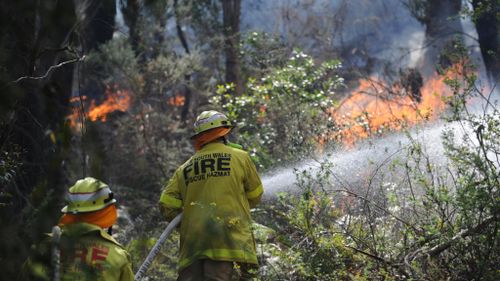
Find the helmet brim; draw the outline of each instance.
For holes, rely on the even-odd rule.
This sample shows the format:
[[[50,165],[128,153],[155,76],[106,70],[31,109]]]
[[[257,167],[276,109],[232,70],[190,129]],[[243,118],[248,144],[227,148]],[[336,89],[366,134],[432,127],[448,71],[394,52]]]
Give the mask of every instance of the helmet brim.
[[[116,199],[112,199],[112,200],[108,202],[103,206],[101,208],[89,207],[84,207],[72,209],[67,205],[62,208],[61,211],[61,212],[65,214],[69,213],[71,214],[88,213],[98,211],[103,209],[112,204],[114,204],[117,202]]]
[[[235,126],[233,125],[222,125],[224,126],[215,127],[205,131],[200,132],[191,136],[190,139],[193,140],[197,137],[201,135],[211,131],[211,130],[223,127],[232,129],[226,134],[226,135],[230,133]]]

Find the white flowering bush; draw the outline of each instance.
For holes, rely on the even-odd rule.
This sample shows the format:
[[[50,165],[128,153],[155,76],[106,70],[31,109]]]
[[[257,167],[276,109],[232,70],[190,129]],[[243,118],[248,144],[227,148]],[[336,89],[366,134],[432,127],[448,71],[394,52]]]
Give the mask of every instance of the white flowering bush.
[[[210,101],[228,114],[231,119],[238,120],[239,140],[247,149],[253,153],[258,164],[263,167],[268,167],[274,164],[278,165],[284,161],[295,159],[316,148],[322,135],[329,131],[327,109],[333,105],[334,101],[335,90],[343,84],[343,79],[335,73],[341,66],[340,61],[329,61],[318,64],[315,63],[312,57],[300,51],[294,51],[292,55],[284,65],[271,69],[267,74],[260,78],[250,78],[246,86],[246,93],[241,96],[230,95],[232,84],[219,86],[217,93]]]

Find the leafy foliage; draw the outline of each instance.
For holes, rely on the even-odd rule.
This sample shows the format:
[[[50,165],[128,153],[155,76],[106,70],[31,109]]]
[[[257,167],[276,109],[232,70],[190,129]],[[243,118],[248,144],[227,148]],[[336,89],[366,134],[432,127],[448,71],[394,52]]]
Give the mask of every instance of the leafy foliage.
[[[273,227],[277,232],[268,244],[262,245],[263,275],[265,280],[318,280],[413,280],[495,280],[499,278],[497,263],[499,259],[499,229],[500,188],[498,175],[500,143],[500,121],[497,106],[490,103],[487,110],[480,113],[470,113],[465,107],[459,106],[449,111],[454,117],[443,134],[444,156],[438,162],[427,151],[426,145],[409,134],[410,145],[406,146],[402,158],[397,158],[385,168],[378,167],[374,174],[382,169],[383,176],[380,181],[369,181],[364,185],[354,187],[336,182],[334,175],[335,166],[328,161],[320,163],[318,169],[297,171],[297,184],[301,193],[281,195],[277,203],[263,210],[264,217],[272,217]],[[463,78],[448,82],[461,92],[454,99],[468,99],[477,94],[474,77],[469,77],[466,72],[462,72]],[[454,105],[467,103],[463,100]]]
[[[334,91],[342,84],[343,80],[334,73],[340,66],[339,61],[329,61],[316,65],[311,57],[299,51],[294,51],[285,66],[276,68],[260,79],[249,79],[246,93],[242,96],[233,96],[228,93],[232,85],[219,86],[217,93],[211,100],[213,104],[220,107],[232,120],[238,120],[238,132],[241,141],[256,157],[258,164],[262,167],[267,167],[291,160],[297,159],[313,151],[318,143],[319,136],[328,132],[326,110],[333,104]]]

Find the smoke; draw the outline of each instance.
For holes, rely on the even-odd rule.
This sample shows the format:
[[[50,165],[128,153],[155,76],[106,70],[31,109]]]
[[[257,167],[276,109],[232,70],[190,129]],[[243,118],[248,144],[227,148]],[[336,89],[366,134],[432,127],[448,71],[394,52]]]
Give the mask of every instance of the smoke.
[[[323,0],[319,1],[301,0],[278,0],[276,1],[249,1],[243,2],[242,15],[242,31],[262,31],[278,35],[291,46],[301,48],[306,52],[316,56],[328,56],[342,59],[344,64],[352,67],[365,68],[373,72],[379,72],[386,62],[391,62],[402,68],[415,66],[417,58],[422,57],[425,29],[410,13],[400,0],[377,0],[373,1],[363,0],[337,0],[333,1]]]
[[[444,2],[435,5],[443,8],[430,24],[444,28],[435,29],[424,26],[415,18],[401,0],[337,0],[333,1],[323,0],[318,1],[302,0],[279,0],[275,1],[244,1],[242,11],[242,31],[262,31],[278,35],[291,46],[301,48],[306,52],[320,58],[340,58],[346,67],[370,73],[383,73],[388,69],[395,71],[399,69],[416,68],[427,78],[435,75],[435,66],[439,53],[456,34],[463,34],[465,46],[470,50],[471,61],[479,67],[479,78],[477,86],[485,96],[498,97],[494,88],[488,82],[477,40],[477,35],[474,24],[466,17],[449,21],[446,15],[454,13],[456,7],[448,5]],[[273,197],[276,192],[296,190],[295,170],[309,170],[313,173],[319,170],[321,161],[327,160],[333,163],[334,186],[354,188],[365,185],[362,181],[370,174],[387,175],[387,163],[398,159],[405,160],[407,149],[413,144],[411,140],[419,140],[427,153],[438,166],[445,163],[441,135],[445,125],[440,123],[425,127],[411,130],[408,135],[398,133],[378,139],[368,140],[352,149],[332,151],[320,159],[310,159],[267,173],[263,178],[267,198]],[[475,112],[482,112],[485,108],[484,98],[468,105]],[[458,131],[458,125],[450,125],[451,130]],[[379,184],[384,179],[375,177]],[[439,31],[448,36],[438,35]]]
[[[479,40],[476,28],[470,17],[460,17],[460,21],[463,31],[463,37],[465,48],[469,51],[468,55],[470,59],[470,63],[476,66],[477,70],[477,77],[476,86],[484,96],[488,99],[491,104],[497,103],[500,99],[500,93],[494,82],[494,79],[488,75],[482,55],[478,41]],[[477,102],[472,105],[472,109],[476,112],[490,111],[491,107],[482,102]],[[467,9],[472,11],[473,7],[470,1],[463,1],[462,3]]]
[[[129,28],[125,23],[124,16],[122,12],[123,5],[123,2],[119,0],[115,0],[116,9],[115,22],[115,31],[113,35],[114,38],[124,36],[129,33]]]
[[[411,34],[408,39],[408,47],[407,45],[408,51],[408,62],[407,66],[410,68],[414,68],[418,67],[418,63],[421,58],[423,55],[424,46],[425,38],[425,33],[422,29],[422,31],[416,31],[412,33]]]

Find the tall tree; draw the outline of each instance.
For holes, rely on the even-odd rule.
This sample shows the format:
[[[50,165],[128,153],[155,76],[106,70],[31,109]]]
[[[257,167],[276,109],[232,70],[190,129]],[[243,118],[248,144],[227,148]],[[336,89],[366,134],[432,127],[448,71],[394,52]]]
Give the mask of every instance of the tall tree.
[[[56,217],[58,203],[64,193],[62,188],[66,185],[63,164],[68,149],[70,135],[65,121],[72,84],[73,63],[77,61],[79,54],[73,50],[74,33],[76,22],[75,9],[72,1],[61,1],[51,0],[43,1],[30,0],[26,1],[2,1],[0,8],[0,33],[2,37],[0,44],[3,54],[0,58],[0,83],[2,100],[7,101],[0,112],[0,152],[2,156],[16,154],[19,166],[7,177],[2,179],[0,191],[1,195],[11,194],[6,198],[0,198],[0,216],[2,223],[0,230],[0,262],[3,266],[2,277],[8,280],[15,280],[31,242],[35,241],[43,232],[47,232]],[[1,177],[5,175],[3,169],[0,169]]]
[[[140,30],[139,22],[140,12],[141,5],[139,0],[121,0],[121,8],[124,18],[125,23],[128,27],[129,31],[129,39],[134,50],[137,56],[141,55],[142,50],[142,38]]]
[[[424,72],[424,75],[433,75],[436,64],[446,67],[450,63],[447,60],[446,52],[453,51],[453,41],[462,33],[462,29],[459,17],[459,13],[461,10],[461,0],[409,0],[407,4],[410,10],[417,20],[425,25],[425,51],[421,63],[421,68]]]
[[[242,95],[243,88],[241,79],[239,46],[240,42],[240,24],[241,4],[241,0],[222,0],[223,16],[224,49],[225,50],[226,60],[225,78],[227,83],[234,83],[235,87],[235,95]]]
[[[79,31],[82,40],[81,44],[84,51],[88,51],[96,48],[101,44],[112,38],[114,32],[114,28],[116,11],[116,0],[87,0],[83,1],[79,0],[74,2],[77,10],[78,21],[80,22]]]
[[[175,20],[176,26],[177,36],[186,54],[191,54],[189,46],[185,33],[182,28],[180,21],[181,16],[179,10],[178,0],[174,0],[174,4],[173,4]],[[184,76],[186,84],[181,88],[181,92],[182,92],[185,99],[182,111],[181,112],[181,120],[186,123],[187,117],[190,111],[190,107],[192,98],[192,92],[189,85],[191,81],[191,73]]]
[[[473,0],[472,3],[474,10],[474,15],[475,23],[478,35],[479,44],[486,68],[492,78],[496,81],[500,78],[500,1],[496,0]]]

